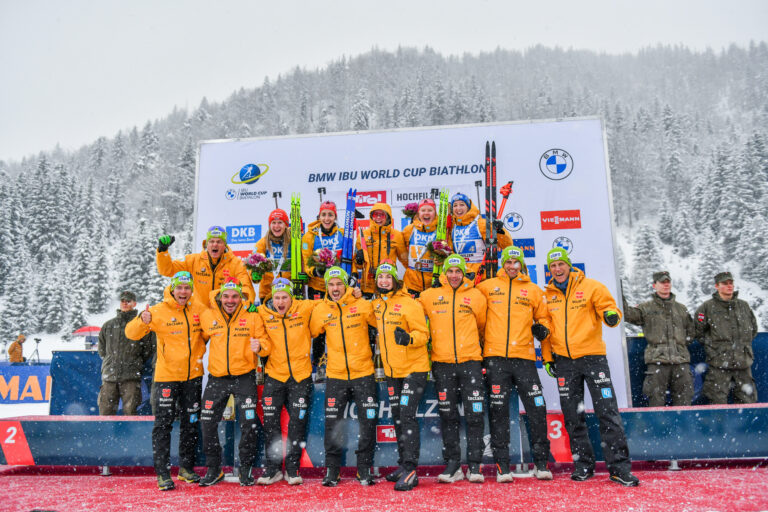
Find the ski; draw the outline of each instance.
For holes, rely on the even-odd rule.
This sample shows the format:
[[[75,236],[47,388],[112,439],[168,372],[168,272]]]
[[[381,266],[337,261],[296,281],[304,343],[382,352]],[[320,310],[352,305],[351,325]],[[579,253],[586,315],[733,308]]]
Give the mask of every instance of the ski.
[[[342,242],[341,267],[346,271],[348,275],[351,275],[354,250],[355,222],[356,196],[356,189],[349,188],[346,198],[346,205],[344,231]]]
[[[290,225],[291,251],[290,259],[291,267],[291,280],[294,284],[294,286],[298,291],[302,284],[299,279],[299,275],[302,270],[301,239],[302,235],[302,231],[300,211],[300,194],[291,194]]]
[[[493,225],[497,218],[496,201],[496,146],[494,140],[492,143],[487,141],[485,151],[486,164],[485,183],[486,246],[482,268],[485,274],[485,279],[495,277],[498,258],[498,247],[496,231]]]
[[[449,212],[449,194],[448,189],[443,188],[439,194],[438,221],[436,231],[436,241],[445,241],[447,237],[447,228]],[[442,272],[442,266],[438,262],[435,256],[435,262],[433,266],[433,286],[439,286],[439,277]]]

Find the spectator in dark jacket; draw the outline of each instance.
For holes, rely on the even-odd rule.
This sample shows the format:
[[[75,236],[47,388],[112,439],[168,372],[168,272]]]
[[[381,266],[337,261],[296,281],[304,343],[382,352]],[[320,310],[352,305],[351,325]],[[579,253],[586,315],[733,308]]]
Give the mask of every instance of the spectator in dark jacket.
[[[693,395],[693,382],[690,366],[690,356],[688,345],[693,341],[694,333],[693,321],[686,307],[675,300],[675,296],[671,291],[671,276],[666,270],[653,273],[653,287],[655,292],[651,299],[632,308],[624,301],[625,320],[630,323],[642,326],[647,343],[644,358],[647,367],[642,391],[648,398],[650,407],[662,407],[666,405],[666,393],[669,388],[673,406],[690,406]]]
[[[120,307],[115,318],[110,319],[103,325],[98,338],[98,351],[103,361],[101,370],[102,384],[98,397],[99,415],[116,415],[119,402],[122,398],[124,415],[134,415],[142,400],[141,391],[142,370],[146,361],[151,358],[156,346],[153,332],[138,341],[128,339],[125,335],[125,327],[128,322],[137,316],[135,293],[124,291],[120,295]]]
[[[715,292],[712,297],[701,305],[696,312],[695,325],[697,336],[704,344],[708,369],[704,382],[703,391],[712,404],[725,404],[732,387],[734,403],[753,403],[757,401],[757,391],[751,369],[754,359],[752,342],[757,334],[757,324],[756,319],[748,303],[738,298],[738,292],[734,290],[734,281],[731,272],[720,272],[715,277]]]

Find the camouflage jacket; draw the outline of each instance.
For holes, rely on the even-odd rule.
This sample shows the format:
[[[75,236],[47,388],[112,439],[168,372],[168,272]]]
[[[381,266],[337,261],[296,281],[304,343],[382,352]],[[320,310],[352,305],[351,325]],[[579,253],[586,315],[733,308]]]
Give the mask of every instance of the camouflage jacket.
[[[690,362],[690,355],[687,346],[693,341],[694,333],[693,321],[686,307],[675,300],[675,295],[671,294],[669,298],[665,300],[654,294],[651,300],[640,304],[636,307],[631,307],[624,303],[625,321],[643,327],[644,334],[647,341],[644,357],[646,364],[680,364]]]
[[[696,336],[705,346],[707,364],[714,367],[724,369],[745,369],[751,367],[754,359],[752,341],[757,333],[757,322],[752,310],[746,302],[737,298],[738,292],[734,292],[734,297],[729,301],[722,300],[716,291],[711,299],[702,304],[696,312],[695,319]]]

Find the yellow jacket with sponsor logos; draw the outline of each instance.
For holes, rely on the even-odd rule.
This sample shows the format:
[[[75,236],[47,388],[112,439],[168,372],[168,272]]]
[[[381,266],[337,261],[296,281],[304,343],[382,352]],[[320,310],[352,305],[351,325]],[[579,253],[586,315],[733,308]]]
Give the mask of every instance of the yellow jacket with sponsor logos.
[[[470,209],[462,216],[453,215],[453,225],[451,231],[452,246],[455,252],[466,259],[466,273],[476,273],[482,266],[486,244],[486,221],[480,214],[478,207],[473,203]],[[508,246],[512,244],[512,240],[505,230],[504,234],[496,234],[499,252]]]
[[[207,242],[203,241],[203,250],[198,253],[187,254],[183,260],[172,260],[168,251],[156,251],[156,262],[158,271],[161,275],[169,277],[180,271],[187,271],[192,274],[194,285],[194,300],[207,307],[209,294],[213,290],[218,290],[229,277],[237,279],[250,302],[254,302],[255,294],[248,270],[242,260],[233,254],[229,248],[222,255],[217,262],[212,262],[205,248]]]
[[[454,290],[447,282],[445,275],[441,275],[440,279],[442,286],[438,288],[429,288],[420,295],[419,300],[428,317],[432,343],[431,358],[433,362],[460,363],[472,360],[482,360],[481,333],[485,330],[487,301],[482,293],[474,287],[472,282],[465,278],[460,286]]]
[[[392,223],[381,227],[371,221],[370,227],[364,229],[363,235],[366,242],[365,264],[363,270],[363,279],[361,291],[372,294],[375,290],[375,281],[374,277],[376,269],[382,261],[388,260],[395,264],[398,259],[406,268],[408,264],[408,254],[403,237],[403,233],[394,229]],[[390,221],[393,219],[390,205],[384,203],[376,203],[370,211],[380,210],[384,211],[389,215]],[[357,244],[357,249],[362,249],[359,238]]]
[[[200,301],[192,300],[182,308],[168,293],[167,287],[164,301],[148,308],[153,318],[148,325],[141,320],[141,312],[125,326],[126,337],[133,340],[140,340],[151,331],[155,332],[157,340],[157,356],[154,380],[160,382],[188,381],[203,375],[203,356],[205,352],[205,336],[201,327],[201,316],[205,308]]]
[[[312,372],[312,366],[310,358],[311,344],[310,321],[313,309],[321,302],[308,300],[294,300],[285,315],[281,315],[264,305],[260,306],[257,313],[254,337],[260,340],[261,349],[257,355],[264,356],[269,356],[265,369],[265,373],[272,378],[285,383],[291,376],[298,382],[310,377]]]
[[[483,357],[500,357],[536,360],[535,347],[531,327],[535,323],[539,323],[550,329],[549,314],[542,290],[530,280],[529,276],[521,273],[512,280],[503,270],[497,277],[481,282],[476,288],[483,293],[487,301],[487,317],[485,326],[484,349]],[[548,336],[541,344],[542,354],[544,361],[552,361],[551,348]]]
[[[434,256],[427,250],[427,244],[436,239],[436,231],[438,221],[436,217],[430,224],[426,225],[416,218],[410,225],[406,226],[402,233],[408,260],[407,266],[404,277],[404,284],[406,289],[420,292],[430,287],[432,282],[433,276]],[[446,242],[450,247],[450,228],[446,235]]]
[[[606,345],[602,338],[603,313],[610,310],[622,315],[607,288],[601,282],[586,277],[580,270],[573,268],[570,274],[565,295],[554,284],[554,277],[545,289],[547,307],[551,318],[550,333],[550,340],[553,353],[573,359],[589,355],[606,355]]]
[[[326,371],[329,378],[345,380],[350,380],[372,375],[374,371],[373,359],[368,334],[368,318],[372,310],[371,305],[366,299],[357,299],[352,295],[353,289],[349,287],[338,302],[331,300],[328,296],[317,304],[311,318],[310,329],[313,337],[326,332],[327,364]]]
[[[429,333],[424,312],[420,302],[414,299],[407,293],[403,289],[383,295],[377,295],[371,303],[373,308],[369,318],[369,324],[377,328],[378,332],[378,342],[384,369],[386,375],[393,378],[402,378],[416,372],[427,372],[431,369],[427,345],[429,338]],[[408,346],[398,345],[395,341],[394,331],[398,326],[410,334],[412,341]]]
[[[344,233],[343,229],[334,224],[329,235],[322,234],[321,222],[318,220],[311,223],[307,226],[306,232],[302,237],[302,245],[301,250],[304,267],[305,272],[309,275],[308,286],[316,290],[325,290],[325,283],[323,278],[315,276],[311,264],[311,257],[315,250],[316,240],[318,237],[329,242],[327,244],[321,243],[317,243],[319,249],[321,244],[331,250],[337,258],[337,263],[340,262],[342,246],[342,240]]]
[[[210,307],[201,314],[201,326],[205,336],[209,339],[208,360],[208,370],[211,375],[218,377],[243,375],[255,369],[254,355],[250,347],[250,338],[255,334],[256,326],[256,313],[248,313],[242,302],[231,316],[227,315],[215,299],[219,292],[213,291],[210,295]]]
[[[271,295],[271,285],[275,277],[275,271],[264,274],[259,284],[259,297],[262,303],[266,301]],[[269,235],[264,235],[256,244],[255,248],[256,252],[265,256],[269,259],[273,259],[273,266],[277,266],[281,261],[274,259],[271,253],[271,247],[268,251],[268,244],[272,245],[269,239]],[[290,279],[291,275],[290,268],[290,241],[288,241],[286,247],[283,247],[283,269],[288,269],[279,273],[279,277]]]

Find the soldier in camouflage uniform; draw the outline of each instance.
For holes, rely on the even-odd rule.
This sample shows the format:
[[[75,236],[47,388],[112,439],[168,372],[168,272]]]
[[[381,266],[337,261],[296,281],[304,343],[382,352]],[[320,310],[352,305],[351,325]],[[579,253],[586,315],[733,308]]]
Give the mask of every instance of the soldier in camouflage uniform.
[[[754,359],[752,341],[757,333],[757,323],[754,315],[747,302],[738,299],[738,292],[735,292],[733,278],[730,272],[720,272],[715,277],[715,292],[712,297],[698,308],[695,318],[696,337],[704,343],[706,354],[706,361],[709,367],[702,390],[712,404],[726,404],[732,384],[735,403],[753,403],[757,401],[757,392],[751,369]]]
[[[690,354],[687,347],[693,340],[694,332],[693,321],[686,307],[675,300],[675,296],[671,291],[671,278],[667,270],[653,273],[653,287],[655,291],[652,299],[635,307],[628,306],[625,299],[624,304],[625,321],[643,327],[645,337],[647,341],[644,357],[647,367],[642,392],[648,397],[649,407],[662,407],[666,405],[666,391],[670,389],[673,406],[690,406],[693,395],[693,381],[690,369]]]

